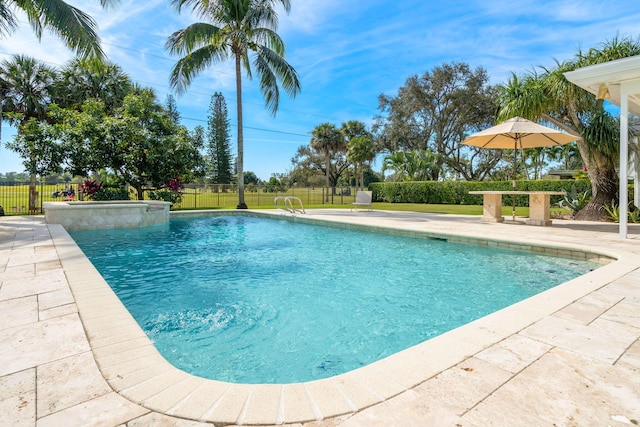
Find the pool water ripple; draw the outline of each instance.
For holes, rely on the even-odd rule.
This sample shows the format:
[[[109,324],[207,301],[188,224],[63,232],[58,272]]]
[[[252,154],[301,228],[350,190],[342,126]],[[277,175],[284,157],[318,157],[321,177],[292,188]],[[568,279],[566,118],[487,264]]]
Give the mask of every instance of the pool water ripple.
[[[176,366],[193,374],[223,381],[253,383],[288,383],[324,378],[361,367],[564,282],[597,267],[595,263],[501,249],[329,227],[307,225],[278,220],[238,216],[215,216],[172,220],[169,225],[132,229],[80,231],[70,233],[165,357]]]

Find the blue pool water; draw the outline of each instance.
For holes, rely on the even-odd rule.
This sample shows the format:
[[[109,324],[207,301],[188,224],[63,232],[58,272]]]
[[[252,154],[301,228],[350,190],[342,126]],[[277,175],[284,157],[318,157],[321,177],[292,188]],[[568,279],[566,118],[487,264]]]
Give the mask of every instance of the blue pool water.
[[[596,267],[594,263],[493,248],[319,226],[243,216],[216,216],[171,220],[169,225],[132,229],[78,231],[70,233],[162,353],[175,366],[198,376],[225,381],[249,383],[286,383],[320,379],[361,367],[576,277]]]

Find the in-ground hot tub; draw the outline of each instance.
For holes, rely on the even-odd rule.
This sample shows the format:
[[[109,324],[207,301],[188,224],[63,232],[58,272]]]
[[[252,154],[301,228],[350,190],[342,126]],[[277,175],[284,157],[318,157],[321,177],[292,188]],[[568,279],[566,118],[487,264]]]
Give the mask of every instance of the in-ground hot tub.
[[[168,223],[169,217],[170,203],[161,201],[101,201],[79,202],[44,202],[44,209],[46,221],[50,224],[61,224],[66,230],[78,230],[112,228],[135,228],[164,223]]]

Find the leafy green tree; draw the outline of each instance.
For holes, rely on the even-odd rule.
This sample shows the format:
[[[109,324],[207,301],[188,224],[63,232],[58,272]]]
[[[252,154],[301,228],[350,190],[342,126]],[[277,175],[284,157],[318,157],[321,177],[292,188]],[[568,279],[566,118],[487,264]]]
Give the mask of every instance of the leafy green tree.
[[[253,171],[247,171],[244,175],[244,184],[247,184],[260,185],[262,182]]]
[[[143,199],[145,189],[150,185],[157,188],[163,186],[172,179],[180,178],[187,183],[196,176],[202,174],[203,159],[200,153],[193,145],[187,129],[172,122],[162,107],[156,101],[152,91],[143,91],[142,95],[132,94],[126,96],[123,106],[115,117],[107,117],[105,120],[107,128],[107,140],[118,148],[112,153],[103,153],[109,164],[121,181],[128,183],[135,189],[139,200]]]
[[[578,52],[572,59],[557,63],[554,68],[543,69],[541,73],[534,72],[521,76],[513,74],[507,83],[500,88],[500,110],[497,117],[500,121],[516,116],[548,122],[569,133],[583,137],[576,143],[592,185],[592,200],[576,215],[576,219],[587,220],[596,220],[605,219],[607,215],[605,207],[611,205],[612,201],[617,202],[618,180],[616,169],[619,141],[619,127],[616,119],[604,109],[603,101],[566,80],[563,73],[587,66],[640,54],[640,42],[630,39],[615,38],[604,43],[600,47]]]
[[[109,156],[115,156],[118,151],[118,146],[114,139],[109,137],[109,131],[105,123],[108,116],[104,103],[93,98],[89,98],[78,107],[64,109],[55,105],[51,106],[50,116],[55,123],[57,131],[57,140],[65,153],[64,168],[74,176],[86,176],[110,165],[106,161],[105,152]]]
[[[264,191],[268,193],[285,192],[287,189],[285,185],[277,178],[277,177],[273,176],[269,179],[269,181],[265,183],[264,190]]]
[[[305,187],[320,187],[326,184],[326,177],[324,173],[324,167],[325,163],[324,156],[318,153],[308,145],[299,146],[291,160],[292,168],[288,175],[288,181],[290,186],[295,185]]]
[[[65,149],[66,169],[77,175],[86,175],[93,170],[107,169],[112,170],[118,183],[131,185],[136,191],[137,198],[141,200],[148,189],[165,187],[170,181],[180,179],[181,182],[189,182],[204,173],[204,163],[200,151],[201,147],[184,126],[177,125],[171,120],[162,106],[156,102],[155,96],[151,90],[140,90],[125,97],[122,107],[118,108],[113,115],[106,115],[104,103],[92,99],[86,100],[80,110],[53,108],[51,113],[56,119],[57,138]]]
[[[456,62],[439,66],[421,76],[410,76],[394,97],[382,95],[378,98],[382,113],[377,119],[373,129],[385,149],[392,153],[398,151],[424,150],[428,148],[433,152],[439,154],[437,161],[443,167],[435,169],[445,173],[448,169],[466,180],[480,180],[486,178],[494,167],[500,160],[501,152],[493,150],[486,150],[475,147],[463,146],[459,143],[469,134],[481,130],[493,124],[495,116],[495,89],[488,84],[489,80],[487,72],[482,68],[471,69],[468,64]]]
[[[46,123],[41,122],[32,117],[18,125],[19,129],[13,140],[7,143],[7,147],[11,150],[19,154],[22,158],[25,169],[32,177],[31,181],[35,184],[35,176],[46,176],[52,174],[58,174],[62,172],[61,166],[64,156],[64,152],[61,146],[55,143],[55,133],[52,126]],[[35,204],[30,201],[30,208],[35,207]]]
[[[0,3],[0,37],[7,37],[17,28],[19,21],[16,13],[19,9],[26,14],[29,23],[39,40],[40,40],[44,29],[49,30],[60,38],[67,46],[75,51],[78,56],[104,59],[104,54],[100,46],[100,41],[97,31],[97,26],[95,22],[89,15],[61,0],[5,0]],[[100,0],[101,6],[105,8],[116,4],[118,0]]]
[[[278,18],[274,8],[274,3],[280,3],[288,13],[290,9],[290,0],[212,0],[172,0],[171,3],[180,11],[184,5],[190,7],[195,14],[208,22],[196,23],[174,33],[169,38],[166,45],[172,54],[184,55],[176,64],[171,72],[170,79],[171,86],[181,93],[185,91],[195,76],[211,65],[233,58],[235,64],[237,111],[237,156],[236,165],[238,180],[238,209],[247,209],[244,199],[244,187],[242,89],[242,68],[246,71],[248,78],[252,76],[252,62],[254,70],[260,77],[260,88],[268,108],[275,116],[279,103],[280,96],[278,82],[292,98],[300,91],[300,85],[296,70],[284,60],[285,48],[284,43],[277,33]]]
[[[208,119],[207,142],[207,148],[210,165],[210,177],[213,183],[220,184],[230,184],[232,179],[232,172],[230,142],[230,126],[226,101],[221,93],[217,92],[211,97]]]

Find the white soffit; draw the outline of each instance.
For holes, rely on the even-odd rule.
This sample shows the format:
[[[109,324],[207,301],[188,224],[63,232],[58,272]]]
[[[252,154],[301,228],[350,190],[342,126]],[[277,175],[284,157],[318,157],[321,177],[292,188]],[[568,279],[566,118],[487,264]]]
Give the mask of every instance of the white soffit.
[[[622,84],[628,87],[629,95],[628,99],[629,103],[629,111],[640,117],[640,55],[590,66],[577,69],[573,71],[564,73],[564,75],[569,81],[586,90],[596,95],[601,85],[607,85],[610,96],[607,100],[617,105],[620,105],[621,93],[620,89]]]

